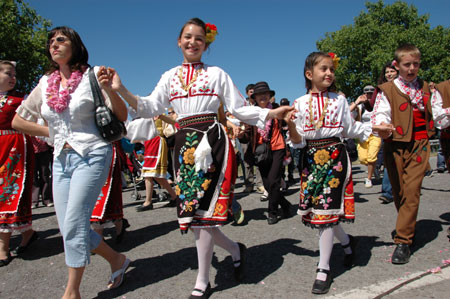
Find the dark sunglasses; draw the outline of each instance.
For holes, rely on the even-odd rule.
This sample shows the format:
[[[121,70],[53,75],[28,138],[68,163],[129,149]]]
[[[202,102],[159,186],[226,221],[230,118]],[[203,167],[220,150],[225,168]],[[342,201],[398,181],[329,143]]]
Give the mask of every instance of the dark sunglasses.
[[[55,38],[50,40],[50,44],[53,44],[54,42],[63,43],[65,43],[63,42],[70,40],[66,37],[62,36],[59,36]]]

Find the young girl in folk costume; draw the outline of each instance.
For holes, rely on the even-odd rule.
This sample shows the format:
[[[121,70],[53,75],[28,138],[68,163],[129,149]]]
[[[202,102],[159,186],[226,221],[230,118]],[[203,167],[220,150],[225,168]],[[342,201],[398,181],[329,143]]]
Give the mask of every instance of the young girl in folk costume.
[[[337,64],[328,53],[312,52],[305,61],[304,74],[308,93],[295,101],[294,106],[298,112],[295,120],[291,117],[286,117],[292,142],[295,147],[306,147],[303,162],[304,167],[301,173],[300,203],[297,211],[302,217],[303,223],[308,226],[319,229],[319,237],[320,258],[317,270],[317,276],[312,289],[312,293],[319,294],[327,293],[331,285],[330,266],[330,258],[333,246],[334,236],[339,240],[345,252],[344,266],[350,267],[354,264],[354,260],[356,240],[345,232],[340,225],[340,221],[353,222],[355,217],[351,163],[342,139],[344,137],[366,139],[370,134],[371,128],[353,120],[345,97],[336,93],[334,84],[335,76],[334,72]]]
[[[11,123],[18,107],[24,99],[24,94],[14,91],[16,80],[15,63],[8,61],[0,60],[0,267],[8,265],[12,260],[9,248],[10,237],[14,231],[20,232],[22,236],[22,240],[20,244],[12,253],[16,255],[22,253],[33,241],[37,239],[37,233],[32,228],[32,213],[31,209],[34,157],[34,153],[32,143],[29,136],[12,129]]]
[[[199,270],[196,283],[190,298],[206,298],[211,291],[209,280],[209,271],[215,244],[225,249],[231,254],[234,265],[236,281],[240,281],[244,278],[246,248],[243,244],[234,242],[224,235],[219,228],[228,221],[232,195],[231,188],[235,181],[234,165],[232,159],[233,148],[225,131],[218,121],[217,114],[221,102],[234,116],[251,124],[263,127],[266,120],[277,117],[283,118],[285,113],[292,109],[288,107],[272,110],[246,106],[246,101],[235,86],[228,74],[218,67],[207,65],[201,62],[202,54],[213,41],[217,31],[214,25],[206,24],[197,17],[188,21],[182,28],[178,38],[178,45],[183,53],[184,63],[165,72],[151,95],[147,97],[134,96],[123,86],[117,73],[110,69],[108,76],[103,76],[100,80],[111,80],[115,90],[137,111],[138,116],[151,117],[164,113],[166,108],[172,106],[177,114],[180,130],[176,133],[174,150],[177,200],[177,211],[180,228],[184,235],[190,227],[194,233],[198,256]]]

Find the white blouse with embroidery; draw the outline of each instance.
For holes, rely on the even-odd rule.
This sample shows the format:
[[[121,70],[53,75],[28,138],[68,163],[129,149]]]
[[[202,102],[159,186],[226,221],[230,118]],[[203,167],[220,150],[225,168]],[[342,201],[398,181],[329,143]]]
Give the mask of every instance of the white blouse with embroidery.
[[[431,101],[432,107],[432,111],[434,122],[435,127],[442,130],[450,126],[450,108],[443,108],[443,102],[441,94],[436,89],[436,91],[432,93]]]
[[[79,85],[71,95],[71,99],[68,107],[63,112],[58,113],[53,110],[47,105],[46,94],[48,76],[46,75],[41,78],[37,87],[31,93],[27,100],[22,102],[21,106],[17,109],[16,113],[26,120],[36,122],[41,117],[47,122],[49,129],[50,140],[53,141],[54,147],[55,158],[60,154],[66,142],[78,153],[82,156],[86,155],[91,151],[97,148],[110,144],[103,140],[94,122],[95,114],[95,106],[89,80],[89,68],[84,73]],[[110,106],[109,97],[104,93],[106,105]],[[97,73],[98,67],[93,69]]]
[[[295,147],[304,147],[306,144],[306,140],[314,140],[334,137],[347,138],[358,138],[362,141],[366,140],[371,135],[371,124],[366,124],[356,121],[352,118],[347,99],[343,96],[333,92],[328,92],[328,105],[323,120],[323,125],[317,130],[313,123],[319,121],[321,115],[324,109],[327,95],[327,91],[320,93],[314,93],[305,95],[299,98],[294,101],[294,106],[297,110],[295,123],[298,133],[303,137],[301,143],[292,145]],[[312,107],[313,122],[310,120],[310,107]]]
[[[186,64],[175,67],[164,73],[154,90],[149,96],[143,97],[138,97],[137,112],[138,116],[148,118],[165,113],[165,109],[171,106],[178,115],[178,120],[191,116],[205,114],[217,114],[221,101],[227,109],[237,118],[246,123],[264,128],[265,122],[269,109],[264,109],[254,106],[250,106],[231,80],[230,76],[220,68],[216,66],[210,66],[202,63]]]

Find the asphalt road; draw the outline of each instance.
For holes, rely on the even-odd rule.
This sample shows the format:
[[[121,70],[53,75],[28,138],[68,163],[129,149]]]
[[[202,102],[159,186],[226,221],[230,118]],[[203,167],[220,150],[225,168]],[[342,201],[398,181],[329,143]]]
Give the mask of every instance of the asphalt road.
[[[357,249],[357,265],[348,271],[342,266],[343,251],[339,244],[335,243],[331,260],[333,282],[330,292],[321,298],[387,298],[449,298],[450,278],[450,267],[445,267],[443,261],[450,259],[450,243],[446,236],[450,221],[450,177],[449,173],[437,174],[424,180],[418,218],[416,243],[410,263],[403,265],[392,265],[389,261],[394,248],[391,233],[395,226],[396,212],[393,204],[382,205],[378,198],[382,186],[378,184],[367,190],[364,185],[365,166],[353,164],[356,199],[356,220],[354,224],[344,224],[344,230],[360,239]],[[242,284],[234,283],[231,259],[224,250],[216,247],[210,277],[213,290],[212,298],[312,298],[311,289],[315,275],[315,268],[319,258],[317,230],[304,227],[299,216],[294,216],[269,227],[265,214],[268,202],[260,202],[258,193],[243,194],[242,180],[238,180],[236,195],[245,211],[245,220],[242,226],[227,225],[222,230],[232,239],[246,244],[248,248],[248,276]],[[111,291],[105,290],[110,273],[109,265],[98,255],[92,257],[91,263],[86,269],[81,288],[82,298],[187,298],[194,286],[197,270],[196,252],[193,234],[181,235],[178,228],[175,209],[156,205],[154,210],[137,213],[134,208],[142,202],[131,200],[132,190],[124,191],[124,212],[131,225],[121,245],[115,244],[113,230],[106,230],[105,239],[116,249],[126,254],[132,261],[123,285],[119,289]],[[14,259],[7,267],[0,268],[0,298],[60,298],[64,291],[67,275],[61,237],[59,233],[53,208],[44,207],[33,210],[33,224],[40,237],[22,257]],[[299,185],[294,185],[288,191],[288,200],[293,204],[292,213],[297,209]],[[13,235],[10,247],[18,246],[19,235]],[[431,165],[435,167],[437,158],[431,157]],[[390,292],[397,287],[395,294]]]

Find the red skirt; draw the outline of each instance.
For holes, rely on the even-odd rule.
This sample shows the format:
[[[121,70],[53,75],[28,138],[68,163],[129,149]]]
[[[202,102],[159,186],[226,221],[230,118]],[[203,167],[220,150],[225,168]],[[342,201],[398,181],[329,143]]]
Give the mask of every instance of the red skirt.
[[[28,229],[31,225],[32,218],[31,201],[34,166],[34,153],[32,143],[29,137],[14,130],[0,130],[0,227],[0,232],[12,232],[12,230],[17,230],[22,231]]]

